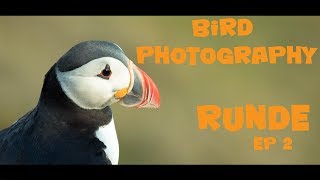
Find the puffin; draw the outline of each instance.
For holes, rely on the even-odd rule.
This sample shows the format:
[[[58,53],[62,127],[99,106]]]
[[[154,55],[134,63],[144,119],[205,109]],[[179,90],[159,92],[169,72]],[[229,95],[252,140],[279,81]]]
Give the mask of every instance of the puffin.
[[[124,107],[147,108],[153,108],[158,109],[160,106],[160,96],[159,91],[151,77],[138,67],[126,56],[124,52],[117,44],[107,41],[95,41],[91,40],[78,43],[65,53],[49,70],[45,75],[39,99],[36,106],[10,126],[0,131],[0,164],[17,165],[117,165],[119,161],[119,145],[115,125],[115,120],[110,106],[114,103],[118,103]]]

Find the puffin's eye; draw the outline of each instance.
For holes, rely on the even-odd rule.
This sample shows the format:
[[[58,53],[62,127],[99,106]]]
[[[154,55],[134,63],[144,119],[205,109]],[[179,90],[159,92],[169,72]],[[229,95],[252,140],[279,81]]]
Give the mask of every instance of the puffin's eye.
[[[112,72],[109,65],[107,64],[105,68],[99,73],[101,74],[98,74],[98,76],[105,79],[109,79],[111,76]]]

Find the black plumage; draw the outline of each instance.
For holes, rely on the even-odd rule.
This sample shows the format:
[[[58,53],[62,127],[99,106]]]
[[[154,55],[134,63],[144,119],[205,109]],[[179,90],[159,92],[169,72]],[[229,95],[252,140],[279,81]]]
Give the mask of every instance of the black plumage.
[[[61,72],[69,71],[77,68],[87,63],[91,60],[103,57],[113,57],[116,59],[120,60],[123,64],[127,66],[128,64],[128,59],[123,52],[122,49],[113,43],[105,41],[87,41],[78,44],[73,47],[65,54],[59,59],[58,63],[58,67]]]
[[[111,108],[107,105],[117,102],[126,107],[133,107],[158,108],[160,105],[160,97],[159,92],[154,82],[147,74],[132,63],[126,56],[120,47],[113,43],[102,41],[88,41],[77,44],[73,47],[56,62],[50,69],[45,76],[39,100],[35,108],[29,112],[12,125],[4,130],[0,131],[0,164],[110,164],[117,164],[119,155],[118,146],[118,141],[114,125]],[[99,62],[99,58],[110,61],[121,61],[120,71],[116,71],[117,76],[108,83],[109,78],[105,71],[111,67],[107,64],[99,65],[98,71],[94,69],[93,73],[87,76],[81,74],[63,76],[61,81],[61,73],[68,72],[76,69],[78,70],[91,72],[92,69],[81,69],[82,66],[87,64],[91,61]],[[99,106],[80,106],[75,99],[70,98],[70,92],[77,95],[78,100],[95,100],[93,103],[99,102]],[[66,77],[68,78],[76,76],[78,80],[64,81]],[[90,78],[99,78],[103,71],[104,81]],[[75,91],[65,91],[71,86],[71,88],[80,88]],[[123,83],[130,78],[129,86]],[[98,131],[102,141],[96,138]],[[128,69],[128,74],[125,68],[122,64]],[[104,83],[104,86],[100,86],[100,83]],[[102,90],[100,91],[88,91],[90,90]],[[105,129],[102,127],[107,127],[112,129]],[[109,75],[113,74],[110,69]],[[120,88],[118,81],[122,84]],[[112,82],[118,85],[113,86]],[[93,81],[95,84],[88,83]],[[106,144],[110,146],[106,148]],[[101,126],[102,131],[99,131]]]
[[[99,139],[95,137],[95,131],[101,126],[106,125],[112,120],[112,112],[109,106],[100,110],[91,109],[87,110],[79,107],[65,95],[57,79],[55,68],[57,65],[60,71],[69,71],[79,67],[94,59],[107,56],[116,58],[127,66],[127,59],[122,50],[116,45],[112,43],[104,41],[87,41],[78,44],[72,48],[57,61],[46,74],[38,103],[36,107],[21,118],[16,123],[0,132],[0,164],[111,164],[103,149],[107,147]]]
[[[0,132],[0,164],[111,164],[104,151],[105,146],[100,140],[96,138],[94,133],[100,126],[108,124],[111,120],[112,116],[111,107],[107,107],[101,110],[85,110],[75,105],[63,92],[57,80],[55,71],[53,66],[46,75],[40,98],[36,107],[20,119],[12,126]]]

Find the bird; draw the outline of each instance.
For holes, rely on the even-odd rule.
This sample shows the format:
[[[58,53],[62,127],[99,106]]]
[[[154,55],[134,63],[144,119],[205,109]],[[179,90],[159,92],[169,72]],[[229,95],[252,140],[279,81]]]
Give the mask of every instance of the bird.
[[[77,43],[72,47],[54,63],[45,75],[39,99],[36,106],[10,126],[0,131],[0,164],[19,165],[70,165],[74,164],[95,165],[117,165],[119,161],[119,144],[111,107],[112,103],[118,103],[124,107],[147,108],[160,109],[160,95],[157,86],[150,76],[133,63],[116,43],[102,40],[90,40]]]

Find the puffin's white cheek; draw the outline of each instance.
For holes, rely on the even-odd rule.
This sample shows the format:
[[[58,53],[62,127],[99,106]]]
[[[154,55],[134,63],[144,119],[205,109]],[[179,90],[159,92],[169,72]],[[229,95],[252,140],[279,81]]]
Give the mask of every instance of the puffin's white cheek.
[[[121,89],[128,88],[130,81],[130,74],[128,68],[120,61],[116,59],[109,57],[105,57],[93,60],[82,66],[71,71],[65,72],[60,72],[59,69],[56,69],[57,77],[63,90],[68,97],[76,104],[81,107],[87,109],[102,109],[106,106],[110,105],[118,100],[114,98],[114,94]],[[106,64],[110,66],[112,72],[111,76],[108,80],[101,78],[97,76],[106,65]]]
[[[103,107],[109,99],[113,97],[112,86],[108,85],[108,83],[106,80],[96,77],[92,78],[82,78],[80,79],[87,81],[83,83],[82,87],[78,87],[79,95],[86,107],[92,109],[101,108],[105,108]]]
[[[110,86],[112,86],[114,91],[116,91],[120,89],[127,88],[129,86],[130,82],[130,77],[129,73],[125,72],[124,71],[123,75],[115,76],[117,78],[115,78],[110,81],[109,82]]]
[[[60,81],[63,90],[68,97],[79,106],[86,109],[99,109],[104,108],[104,107],[106,103],[113,95],[112,89],[111,87],[106,80],[102,79],[98,77],[91,77],[71,76],[67,76],[67,77]]]

